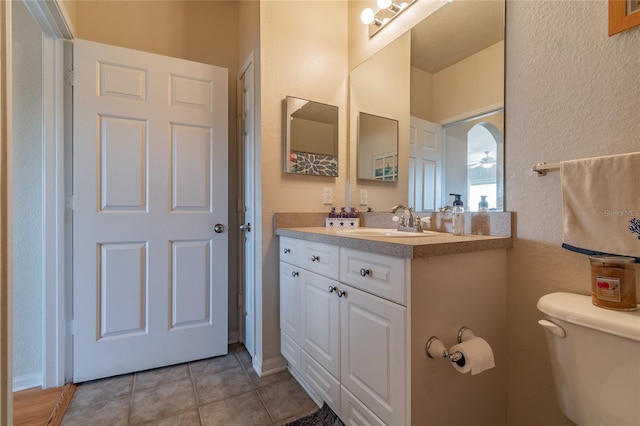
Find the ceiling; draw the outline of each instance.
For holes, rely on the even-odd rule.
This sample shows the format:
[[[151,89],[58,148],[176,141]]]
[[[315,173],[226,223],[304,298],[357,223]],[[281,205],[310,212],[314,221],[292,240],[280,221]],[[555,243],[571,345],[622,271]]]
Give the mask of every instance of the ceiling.
[[[455,0],[438,10],[413,28],[411,34],[412,65],[433,74],[474,54],[504,39],[504,2],[495,0]]]

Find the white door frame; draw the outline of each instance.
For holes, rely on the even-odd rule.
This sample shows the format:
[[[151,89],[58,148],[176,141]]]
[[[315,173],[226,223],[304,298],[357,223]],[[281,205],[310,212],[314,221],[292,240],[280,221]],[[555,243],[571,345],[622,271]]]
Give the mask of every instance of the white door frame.
[[[0,377],[0,424],[11,424],[13,416],[12,409],[13,396],[11,387],[13,379],[12,352],[12,294],[11,271],[12,258],[11,217],[11,110],[12,101],[11,90],[12,27],[11,22],[11,2],[4,1],[0,3],[0,198],[0,251],[7,256],[0,256],[0,368],[3,373]]]
[[[70,242],[65,239],[65,131],[65,104],[64,100],[65,88],[64,39],[72,39],[74,31],[66,11],[57,1],[32,0],[23,2],[43,32],[43,181],[43,255],[42,286],[43,303],[42,328],[42,388],[61,387],[66,381],[68,359],[71,354],[66,352],[67,340],[67,319],[65,297],[70,288],[65,269],[65,246]]]
[[[65,166],[65,148],[64,117],[65,110],[64,95],[65,88],[64,45],[63,39],[73,39],[73,29],[65,9],[58,4],[58,0],[51,2],[37,0],[23,2],[40,26],[45,36],[43,40],[43,157],[43,260],[42,371],[42,389],[62,386],[65,382],[67,359],[71,354],[65,350],[67,345],[66,325],[65,296],[70,287],[66,278],[65,263],[65,245],[69,243],[65,238]]]
[[[252,51],[239,71],[238,78],[238,97],[239,103],[243,98],[243,91],[242,78],[248,78],[250,90],[248,97],[248,104],[244,108],[250,108],[251,134],[243,138],[242,133],[245,129],[240,127],[238,135],[245,141],[240,146],[238,154],[238,168],[241,174],[239,178],[239,191],[243,196],[238,205],[243,210],[246,205],[252,206],[253,215],[247,217],[244,211],[239,212],[239,220],[243,220],[242,224],[250,222],[252,236],[249,241],[249,248],[245,244],[243,240],[239,242],[239,252],[244,255],[237,260],[240,267],[239,276],[243,277],[243,288],[239,288],[243,296],[243,300],[239,300],[239,318],[240,336],[253,359],[256,359],[257,343],[257,334],[262,328],[257,326],[258,318],[256,314],[258,283],[261,282],[261,255],[257,248],[261,246],[261,234],[260,217],[261,205],[258,200],[259,191],[260,163],[257,159],[258,145],[258,140],[256,136],[257,112],[255,98],[255,69],[254,52]],[[243,110],[237,113],[244,114]]]
[[[62,61],[62,51],[60,39],[71,39],[74,32],[67,14],[57,1],[31,0],[23,2],[42,30],[44,38],[43,61],[43,75],[50,78],[43,80],[44,94],[43,146],[45,150],[43,157],[44,184],[43,209],[44,236],[43,247],[43,345],[43,387],[55,386],[64,383],[65,368],[64,335],[64,237],[64,179],[59,179],[64,175],[63,148],[62,77],[60,65]],[[2,193],[0,205],[2,219],[2,250],[5,254],[0,265],[1,278],[0,311],[0,367],[4,373],[0,383],[0,424],[11,424],[12,415],[12,385],[13,381],[12,358],[12,287],[11,266],[12,262],[11,207],[12,178],[11,173],[11,107],[13,100],[11,88],[12,80],[11,62],[12,52],[12,2],[4,0],[0,6],[0,37],[2,44],[0,63],[0,117],[0,143],[1,151],[0,178]]]

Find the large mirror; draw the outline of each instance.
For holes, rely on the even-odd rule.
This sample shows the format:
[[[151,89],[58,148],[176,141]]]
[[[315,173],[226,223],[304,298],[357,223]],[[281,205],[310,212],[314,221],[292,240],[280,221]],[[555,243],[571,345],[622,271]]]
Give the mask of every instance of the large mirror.
[[[371,207],[376,211],[385,211],[397,203],[413,206],[416,211],[433,211],[453,203],[449,193],[461,194],[467,210],[474,211],[482,210],[503,211],[504,158],[504,1],[462,0],[448,3],[350,72],[350,162],[349,191],[350,203],[361,208]],[[360,159],[357,144],[357,118],[362,111],[396,120],[399,124],[399,138],[396,180],[391,184],[384,184],[370,180],[356,173]]]
[[[338,176],[338,107],[295,97],[287,96],[283,104],[284,118],[284,172],[289,173],[334,177]]]

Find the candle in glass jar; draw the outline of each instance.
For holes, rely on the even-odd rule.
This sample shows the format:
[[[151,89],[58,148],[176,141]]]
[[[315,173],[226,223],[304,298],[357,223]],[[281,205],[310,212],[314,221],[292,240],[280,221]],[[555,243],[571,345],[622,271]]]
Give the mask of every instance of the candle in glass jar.
[[[612,256],[590,256],[591,264],[591,279],[592,301],[594,305],[609,309],[629,311],[637,310],[636,295],[636,286],[635,259],[630,257]]]

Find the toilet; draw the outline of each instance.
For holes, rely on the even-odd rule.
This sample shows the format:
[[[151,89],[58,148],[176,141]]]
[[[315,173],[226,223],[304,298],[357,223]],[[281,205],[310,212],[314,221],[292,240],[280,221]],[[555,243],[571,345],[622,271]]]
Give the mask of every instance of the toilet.
[[[561,410],[567,417],[580,426],[602,425],[611,426],[640,426],[640,311],[624,312],[594,307],[589,296],[567,293],[551,293],[540,298],[536,306],[546,317],[538,322],[545,330],[557,398]]]

